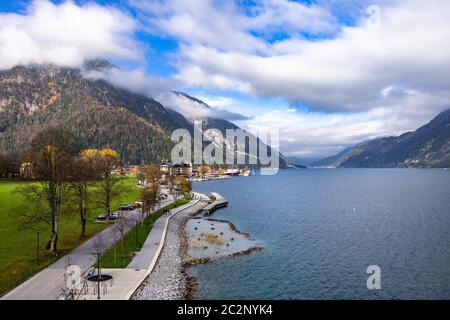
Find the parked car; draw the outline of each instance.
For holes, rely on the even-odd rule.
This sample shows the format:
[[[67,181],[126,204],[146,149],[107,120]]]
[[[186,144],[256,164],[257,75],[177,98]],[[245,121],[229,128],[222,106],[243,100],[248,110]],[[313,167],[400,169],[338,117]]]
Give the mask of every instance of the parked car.
[[[120,207],[119,210],[122,211],[131,211],[135,209],[135,206],[133,205],[124,205]]]
[[[119,214],[115,212],[113,213],[111,213],[110,216],[110,220],[115,220],[119,218]]]
[[[135,208],[142,208],[143,204],[143,202],[141,201],[136,201],[134,204]]]
[[[106,221],[106,217],[107,217],[106,213],[99,215],[97,218],[98,221]],[[114,212],[115,213],[110,213],[109,218],[111,220],[115,220],[119,218],[118,214]]]
[[[168,195],[166,194],[161,194],[160,197],[163,201],[164,200],[168,199]]]

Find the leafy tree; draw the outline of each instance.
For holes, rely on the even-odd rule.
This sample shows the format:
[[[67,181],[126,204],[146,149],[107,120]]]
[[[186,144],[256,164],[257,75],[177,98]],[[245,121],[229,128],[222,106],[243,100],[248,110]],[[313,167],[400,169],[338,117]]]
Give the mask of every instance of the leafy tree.
[[[206,166],[200,166],[199,169],[199,173],[203,176],[204,176],[210,171],[208,167]]]
[[[154,183],[154,184],[158,183],[161,177],[160,167],[158,165],[154,164],[149,164],[151,165],[146,166],[144,172],[145,177],[148,182],[150,183]]]
[[[13,178],[19,175],[20,169],[19,163],[13,156],[7,155],[1,155],[0,153],[0,178]]]
[[[112,201],[120,196],[123,187],[121,183],[120,177],[113,172],[120,163],[120,155],[115,150],[109,149],[105,149],[99,150],[92,149],[84,151],[84,156],[93,161],[94,165],[94,169],[97,173],[99,181],[99,199],[101,207],[104,209],[106,216],[106,223],[109,223],[109,220],[111,212],[111,205]]]
[[[191,193],[192,189],[192,185],[190,181],[185,177],[184,176],[180,176],[178,179],[178,184],[182,193],[185,195],[187,195]]]

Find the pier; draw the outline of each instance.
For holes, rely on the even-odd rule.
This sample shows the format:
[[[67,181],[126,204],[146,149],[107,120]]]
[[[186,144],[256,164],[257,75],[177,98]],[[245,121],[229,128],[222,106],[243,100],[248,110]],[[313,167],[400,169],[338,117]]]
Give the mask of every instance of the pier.
[[[210,215],[216,211],[218,209],[229,206],[228,205],[228,200],[227,200],[219,194],[217,193],[211,193],[212,202],[208,205],[202,210],[202,213],[206,215]]]

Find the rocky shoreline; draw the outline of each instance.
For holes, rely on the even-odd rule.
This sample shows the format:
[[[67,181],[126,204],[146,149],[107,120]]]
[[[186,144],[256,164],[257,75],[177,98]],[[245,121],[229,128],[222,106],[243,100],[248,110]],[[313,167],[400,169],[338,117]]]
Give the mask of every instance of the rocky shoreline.
[[[158,260],[152,272],[133,295],[131,300],[171,300],[188,299],[191,295],[191,287],[195,287],[196,280],[191,278],[184,271],[182,254],[184,245],[182,235],[186,222],[193,213],[202,208],[198,203],[192,208],[176,215],[170,221],[166,236],[165,244]]]
[[[176,215],[171,219],[166,237],[166,242],[156,265],[152,272],[135,293],[132,298],[134,300],[190,300],[196,299],[197,293],[198,282],[196,278],[188,273],[188,268],[196,265],[210,263],[219,261],[220,259],[209,257],[193,258],[188,254],[189,248],[189,235],[187,234],[186,227],[187,222],[192,219],[203,219],[198,217],[198,213],[205,204],[200,202],[190,210],[187,210]],[[263,250],[261,246],[253,246],[253,247],[225,256],[231,258],[249,254]],[[251,239],[250,234],[239,231],[234,224],[228,221],[207,218],[206,221],[211,221],[228,224],[235,233]]]

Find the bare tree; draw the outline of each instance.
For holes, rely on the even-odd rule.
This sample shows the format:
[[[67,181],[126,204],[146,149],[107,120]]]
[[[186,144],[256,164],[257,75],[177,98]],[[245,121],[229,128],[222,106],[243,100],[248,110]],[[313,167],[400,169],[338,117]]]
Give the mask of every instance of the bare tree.
[[[76,207],[74,211],[78,211],[80,218],[81,228],[80,239],[86,239],[86,227],[88,216],[89,207],[92,202],[92,197],[89,191],[92,183],[96,178],[93,159],[85,155],[84,150],[74,161],[72,176],[70,183],[71,189],[70,195],[71,197],[70,205]]]
[[[123,263],[125,263],[124,246],[124,238],[128,229],[128,228],[131,224],[131,221],[125,216],[121,216],[116,222],[114,228],[115,233],[119,235],[121,243],[121,254]]]
[[[120,155],[115,151],[111,149],[98,150],[92,149],[84,151],[84,156],[90,159],[94,162],[94,168],[97,174],[99,183],[98,187],[100,205],[104,209],[106,217],[106,223],[109,223],[110,219],[112,201],[120,196],[123,189],[120,176],[114,174],[114,170],[120,165]]]
[[[113,173],[114,168],[120,164],[120,158],[119,154],[115,151],[110,149],[105,149],[100,151],[100,155],[98,163],[98,171],[100,179],[100,183],[101,203],[105,211],[106,217],[106,221],[108,224],[111,212],[111,205],[112,201],[120,196],[122,189],[121,181],[120,177]]]
[[[152,211],[154,211],[155,207],[159,200],[159,195],[158,188],[156,184],[152,184],[150,187],[141,189],[141,197],[143,205],[142,206],[142,211],[141,211],[143,215],[149,216]]]
[[[144,172],[145,177],[148,183],[158,184],[158,183],[161,178],[161,173],[160,168],[158,165],[154,164],[149,164],[151,165],[146,166]]]
[[[145,169],[146,167],[143,161],[139,166],[138,169],[136,176],[141,184],[142,183],[143,183],[145,179]]]
[[[177,191],[176,193],[177,185],[177,175],[172,172],[170,172],[167,178],[169,191],[171,195],[172,195],[175,201],[177,200]]]
[[[107,240],[103,238],[105,237],[100,233],[94,238],[94,242],[93,242],[91,254],[97,259],[97,266],[99,279],[97,280],[101,279],[101,259],[109,248],[109,244]]]
[[[31,164],[33,172],[33,176],[39,181],[39,186],[32,184],[24,184],[16,189],[26,200],[23,206],[22,217],[25,218],[24,224],[45,223],[49,225],[51,230],[51,237],[48,245],[48,249],[51,254],[56,254],[58,237],[59,218],[62,213],[63,204],[69,191],[70,183],[70,175],[72,171],[73,157],[78,153],[79,149],[73,136],[66,131],[57,128],[49,127],[41,132],[32,140],[30,149],[27,156],[27,162]],[[36,203],[29,203],[32,201]]]

